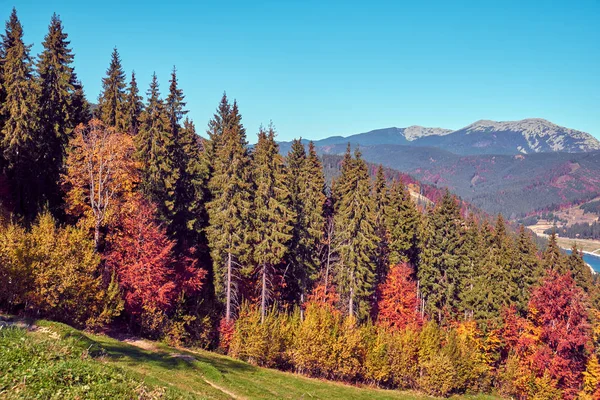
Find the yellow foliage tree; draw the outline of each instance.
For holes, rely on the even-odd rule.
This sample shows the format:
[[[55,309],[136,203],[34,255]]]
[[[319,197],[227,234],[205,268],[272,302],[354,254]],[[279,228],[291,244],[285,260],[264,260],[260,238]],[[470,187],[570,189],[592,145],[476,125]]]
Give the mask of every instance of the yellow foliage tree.
[[[133,194],[133,190],[139,182],[139,164],[134,157],[135,147],[131,136],[117,132],[112,128],[106,127],[100,120],[94,119],[87,125],[80,125],[75,131],[75,135],[70,144],[71,149],[66,162],[67,172],[63,177],[63,185],[66,191],[67,211],[70,215],[79,218],[83,218],[84,223],[93,230],[95,247],[99,249],[101,229],[112,222],[118,214],[121,207]]]

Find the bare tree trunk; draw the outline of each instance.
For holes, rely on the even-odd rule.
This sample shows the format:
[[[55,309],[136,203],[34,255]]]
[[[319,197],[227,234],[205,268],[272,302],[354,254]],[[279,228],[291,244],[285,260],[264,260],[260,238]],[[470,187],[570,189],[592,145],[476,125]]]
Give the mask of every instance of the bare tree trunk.
[[[99,250],[100,238],[100,222],[97,220],[95,224],[94,233],[94,243],[96,252],[100,251]]]
[[[354,294],[352,286],[350,289],[349,304],[349,316],[353,316],[354,314],[354,307],[353,300]]]
[[[231,317],[231,296],[232,274],[232,259],[230,251],[228,254],[227,269],[227,276],[226,299],[226,321],[230,323]]]
[[[266,264],[263,264],[262,273],[262,280],[261,301],[261,323],[264,323],[265,316],[266,310],[266,292],[267,288],[266,275]]]
[[[326,269],[324,286],[324,294],[325,298],[323,300],[324,302],[326,297],[328,288],[329,272],[330,268],[331,252],[331,245],[333,226],[332,222],[330,222],[328,228],[327,254]]]
[[[304,321],[304,307],[303,309],[304,303],[304,290],[301,294],[300,305],[300,317],[301,321]]]

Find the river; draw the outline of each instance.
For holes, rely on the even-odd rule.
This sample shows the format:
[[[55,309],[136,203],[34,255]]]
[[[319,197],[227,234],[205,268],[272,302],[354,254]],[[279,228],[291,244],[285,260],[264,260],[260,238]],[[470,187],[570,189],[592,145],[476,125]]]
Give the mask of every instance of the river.
[[[589,254],[591,253],[584,253],[583,258],[586,263],[591,266],[593,270],[599,273],[600,273],[600,256]],[[570,250],[566,250],[567,253],[570,254]]]

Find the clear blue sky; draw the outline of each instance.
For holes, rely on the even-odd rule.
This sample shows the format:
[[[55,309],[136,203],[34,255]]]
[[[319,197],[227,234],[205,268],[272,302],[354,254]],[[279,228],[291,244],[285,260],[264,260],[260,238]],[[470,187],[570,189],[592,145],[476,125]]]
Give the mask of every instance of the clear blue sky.
[[[153,71],[157,72],[163,93],[167,91],[170,69],[176,64],[188,106],[199,131],[203,132],[224,90],[239,103],[251,143],[260,124],[273,120],[282,141],[300,136],[311,138],[350,134],[391,126],[422,125],[457,129],[479,119],[511,120],[537,116],[600,137],[600,0],[561,1],[416,1],[410,2],[285,0],[264,2],[252,1],[145,2],[117,1],[44,1],[22,1],[15,4],[24,27],[26,40],[37,55],[53,11],[61,16],[75,53],[75,67],[92,102],[97,98],[113,46],[117,46],[128,75],[134,68],[144,93]],[[0,15],[6,20],[15,1],[0,0]]]

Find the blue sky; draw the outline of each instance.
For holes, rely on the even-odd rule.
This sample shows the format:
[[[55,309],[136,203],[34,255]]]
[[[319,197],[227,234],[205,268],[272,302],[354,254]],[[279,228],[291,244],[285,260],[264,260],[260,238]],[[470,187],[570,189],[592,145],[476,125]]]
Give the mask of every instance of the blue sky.
[[[300,136],[313,139],[334,135],[346,135],[383,127],[419,125],[457,129],[479,119],[508,120],[537,117],[600,136],[600,0],[555,1],[416,1],[412,2],[348,1],[205,1],[191,2],[163,1],[27,1],[19,2],[0,0],[0,15],[6,20],[14,4],[25,29],[25,38],[37,55],[53,11],[61,16],[75,53],[75,66],[90,100],[96,101],[113,46],[118,47],[126,73],[135,70],[144,93],[154,70],[158,75],[163,93],[167,91],[170,71],[175,64],[197,130],[203,133],[224,91],[238,101],[251,143],[260,124],[273,120],[282,141]]]

